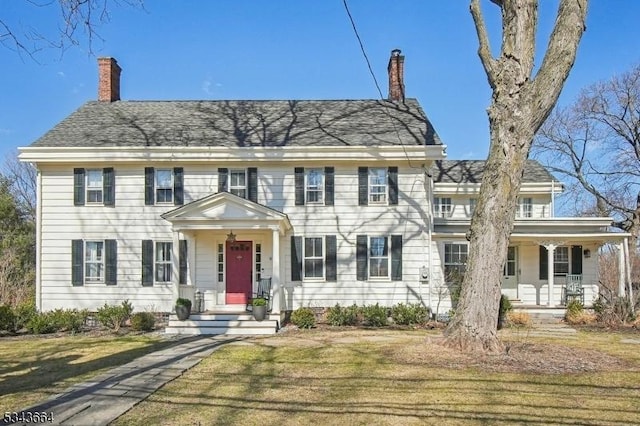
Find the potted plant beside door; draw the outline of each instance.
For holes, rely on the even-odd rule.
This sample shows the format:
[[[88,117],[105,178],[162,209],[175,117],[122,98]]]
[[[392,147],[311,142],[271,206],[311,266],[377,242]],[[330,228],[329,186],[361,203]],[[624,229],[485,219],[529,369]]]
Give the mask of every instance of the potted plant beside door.
[[[191,308],[192,303],[190,299],[182,298],[178,298],[175,305],[175,311],[177,316],[179,320],[183,321],[189,318],[190,314]]]
[[[267,300],[263,298],[258,297],[252,299],[252,311],[254,319],[258,321],[262,321],[265,319],[267,311]]]

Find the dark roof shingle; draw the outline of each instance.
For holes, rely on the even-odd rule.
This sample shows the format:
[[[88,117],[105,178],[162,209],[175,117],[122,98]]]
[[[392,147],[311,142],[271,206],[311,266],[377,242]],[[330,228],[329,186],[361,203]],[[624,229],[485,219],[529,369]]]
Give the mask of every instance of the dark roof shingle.
[[[486,160],[440,160],[435,162],[433,174],[435,183],[481,183]],[[527,160],[525,167],[522,183],[530,183],[549,182],[553,181],[558,182],[549,172],[548,170],[535,160]]]
[[[146,101],[88,102],[32,144],[31,147],[87,147],[196,146],[263,147],[294,146],[348,146],[405,145],[437,145],[441,143],[433,127],[415,99],[407,99],[405,104],[381,100],[344,100],[232,101]]]

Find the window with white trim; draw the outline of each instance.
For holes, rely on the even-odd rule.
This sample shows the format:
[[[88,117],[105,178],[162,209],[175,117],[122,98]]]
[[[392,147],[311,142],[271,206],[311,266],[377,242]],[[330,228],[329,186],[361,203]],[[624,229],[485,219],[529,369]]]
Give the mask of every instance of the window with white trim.
[[[554,275],[564,275],[569,273],[569,246],[560,246],[555,249],[553,257],[554,257]]]
[[[434,197],[434,217],[446,218],[451,217],[453,210],[452,199],[448,197]]]
[[[156,242],[155,249],[155,282],[171,282],[172,258],[172,242]]]
[[[471,217],[475,211],[477,204],[477,198],[470,198],[469,201],[469,217]]]
[[[465,243],[444,243],[444,274],[446,282],[450,282],[463,275],[466,269],[466,266],[468,254],[468,245]]]
[[[369,237],[369,277],[374,278],[388,278],[390,269],[389,266],[389,238],[385,236]]]
[[[305,175],[305,197],[306,203],[311,204],[319,204],[323,203],[323,197],[324,187],[323,183],[324,179],[324,174],[322,169],[318,168],[314,168],[312,169],[307,169]]]
[[[529,218],[533,217],[533,203],[532,198],[528,197],[524,198],[518,198],[518,206],[516,212],[516,217],[521,218]]]
[[[246,169],[232,169],[229,173],[229,192],[242,198],[247,198],[247,184]]]
[[[368,168],[369,178],[369,204],[383,204],[387,202],[388,183],[387,178],[387,168]]]
[[[322,237],[304,237],[303,254],[304,262],[303,273],[305,279],[320,279],[324,278],[324,268],[325,264],[324,259],[325,259],[324,252],[324,242]]]
[[[87,203],[93,203],[98,204],[103,203],[103,170],[86,170],[86,197]]]
[[[105,264],[104,249],[104,241],[85,241],[85,257],[84,261],[85,265],[85,282],[102,282],[104,279]]]
[[[174,177],[173,170],[169,169],[156,169],[155,172],[155,183],[156,203],[173,203],[173,193],[174,183],[173,181]]]
[[[218,244],[217,249],[217,272],[218,282],[220,283],[224,282],[224,244]]]
[[[509,246],[508,249],[506,264],[505,265],[503,275],[511,277],[516,275],[517,259],[517,250],[515,246]]]

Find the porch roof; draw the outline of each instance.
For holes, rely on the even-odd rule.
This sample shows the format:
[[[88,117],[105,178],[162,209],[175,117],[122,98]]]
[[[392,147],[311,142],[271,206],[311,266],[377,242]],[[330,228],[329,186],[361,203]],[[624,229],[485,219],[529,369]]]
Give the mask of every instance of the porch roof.
[[[226,192],[212,194],[165,213],[160,216],[170,222],[175,230],[222,229],[265,229],[278,230],[282,235],[292,227],[287,215],[274,209],[237,196]]]

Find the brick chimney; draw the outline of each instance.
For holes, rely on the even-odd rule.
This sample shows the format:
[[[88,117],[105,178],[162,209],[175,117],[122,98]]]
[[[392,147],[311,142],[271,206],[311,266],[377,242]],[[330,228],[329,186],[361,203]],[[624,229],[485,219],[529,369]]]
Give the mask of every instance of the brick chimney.
[[[98,100],[104,102],[111,102],[120,100],[120,77],[121,69],[114,58],[106,57],[98,58],[99,81],[98,92]]]
[[[399,49],[392,50],[388,65],[389,85],[389,92],[388,99],[392,101],[404,102],[405,98],[404,75],[404,57]]]

